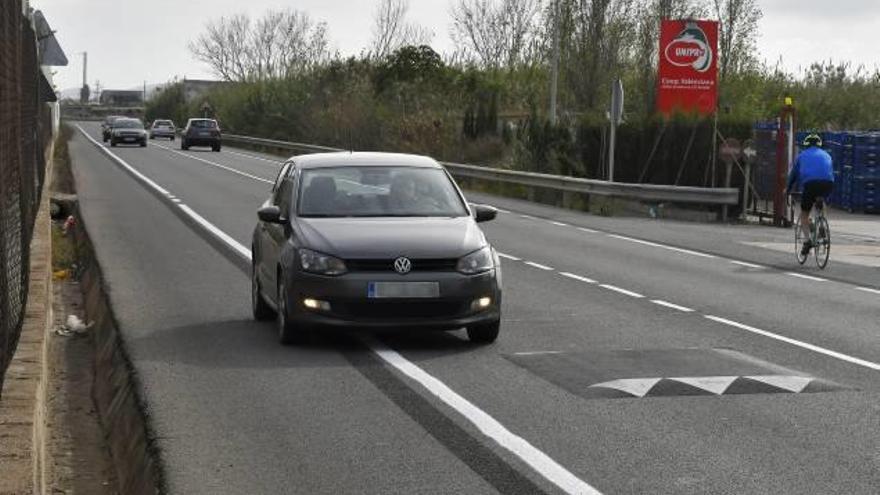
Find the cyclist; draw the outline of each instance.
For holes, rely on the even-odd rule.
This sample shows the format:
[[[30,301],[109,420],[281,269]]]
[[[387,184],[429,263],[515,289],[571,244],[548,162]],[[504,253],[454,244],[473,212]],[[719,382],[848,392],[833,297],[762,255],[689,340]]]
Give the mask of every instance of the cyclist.
[[[790,173],[787,190],[791,192],[796,183],[801,186],[802,192],[800,222],[802,230],[807,238],[803,246],[802,256],[808,255],[812,247],[812,242],[810,222],[810,213],[818,197],[827,198],[833,190],[834,180],[831,156],[822,149],[822,139],[817,133],[810,133],[803,142],[803,149],[798,156]]]

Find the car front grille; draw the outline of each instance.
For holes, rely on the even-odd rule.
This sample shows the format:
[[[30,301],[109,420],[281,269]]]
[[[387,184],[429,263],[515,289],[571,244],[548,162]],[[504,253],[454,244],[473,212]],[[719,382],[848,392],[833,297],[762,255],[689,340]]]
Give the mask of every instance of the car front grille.
[[[345,261],[347,267],[350,272],[395,272],[394,263],[394,259],[354,259]],[[451,272],[456,271],[458,259],[411,259],[412,265],[411,272]]]
[[[391,321],[413,319],[457,318],[465,315],[468,310],[467,303],[460,301],[428,301],[410,300],[390,301],[365,300],[361,301],[331,301],[332,313],[344,318],[354,319]]]

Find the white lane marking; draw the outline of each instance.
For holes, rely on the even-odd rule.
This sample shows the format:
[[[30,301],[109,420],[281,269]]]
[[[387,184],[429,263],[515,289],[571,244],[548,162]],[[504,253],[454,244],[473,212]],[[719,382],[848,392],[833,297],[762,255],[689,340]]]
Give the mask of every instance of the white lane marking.
[[[467,419],[481,432],[518,457],[540,474],[565,492],[571,494],[599,494],[597,490],[579,478],[521,437],[513,433],[492,417],[460,395],[436,378],[406,359],[400,354],[376,341],[364,339],[372,350],[384,361],[411,379],[419,383],[432,394]]]
[[[744,378],[760,382],[795,393],[800,393],[814,380],[812,377],[773,375],[761,375],[759,376],[745,376]]]
[[[619,293],[625,295],[635,298],[644,298],[645,296],[641,294],[631,291],[615,286],[607,284],[601,284],[600,287]]]
[[[730,263],[741,266],[754,269],[764,269],[767,267],[760,265],[746,262],[735,260],[729,260]]]
[[[590,284],[596,284],[597,281],[585,277],[570,273],[566,272],[561,272],[560,275],[572,279],[582,282]]]
[[[880,364],[865,360],[805,342],[746,325],[730,320],[716,316],[710,315],[704,315],[704,317],[710,320],[773,339],[841,360],[877,371],[880,371]]]
[[[274,182],[236,169],[213,162],[194,155],[185,153],[160,145],[155,145],[155,146],[166,150],[172,153],[198,161],[239,175],[248,178],[258,181],[270,184],[274,184]]]
[[[825,282],[829,280],[823,278],[807,275],[794,272],[786,272],[786,275],[817,282]]]
[[[373,341],[367,343],[372,351],[384,361],[399,371],[417,382],[448,406],[458,412],[486,436],[518,457],[543,477],[557,486],[566,493],[575,494],[602,495],[595,488],[579,478],[521,437],[513,433],[488,414],[455,392],[445,384],[399,354],[379,343]],[[251,260],[251,251],[184,204],[179,207],[209,232],[247,260]],[[161,191],[165,191],[115,155],[107,152],[116,161],[134,173],[147,184]],[[80,131],[96,145],[101,146],[92,139],[80,127]]]
[[[535,219],[535,217],[529,215],[521,214],[519,216],[524,219]]]
[[[495,209],[498,213],[510,213],[510,211],[498,207],[490,204],[485,204]]]
[[[553,355],[562,354],[564,351],[532,351],[528,352],[517,352],[513,355],[521,356],[525,356],[546,355]]]
[[[552,271],[555,270],[551,267],[537,263],[529,261],[526,261],[525,264],[545,271]]]
[[[679,248],[654,242],[646,241],[616,234],[608,234],[608,237],[649,246],[695,256],[711,259],[717,258],[717,256],[687,249]]]
[[[565,223],[556,221],[552,221],[548,222],[551,223],[553,225],[563,227],[568,227],[569,225]]]
[[[617,390],[640,398],[645,396],[662,378],[638,378],[636,379],[620,379],[591,385],[587,388],[605,388]]]
[[[869,293],[876,294],[880,295],[880,290],[866,287],[857,287],[856,290],[857,290]]]
[[[225,152],[235,155],[249,158],[261,161],[272,163],[280,166],[284,163],[285,159],[280,159],[276,160],[268,159],[258,156],[252,154],[237,152],[226,149]]]
[[[652,303],[665,307],[677,310],[683,312],[690,313],[696,310],[689,308],[661,300],[651,300]]]
[[[597,231],[592,229],[581,227],[577,227],[577,230],[579,230],[583,232],[588,233],[595,234],[600,232]]]
[[[164,195],[170,195],[169,191],[163,188],[156,183],[139,172],[112,152],[105,146],[99,143],[88,134],[81,126],[77,125],[77,127],[84,136],[113,160],[118,164],[123,167],[153,189]]]
[[[513,261],[521,261],[521,258],[516,257],[511,255],[499,252],[497,252],[497,255],[501,258],[507,259]]]

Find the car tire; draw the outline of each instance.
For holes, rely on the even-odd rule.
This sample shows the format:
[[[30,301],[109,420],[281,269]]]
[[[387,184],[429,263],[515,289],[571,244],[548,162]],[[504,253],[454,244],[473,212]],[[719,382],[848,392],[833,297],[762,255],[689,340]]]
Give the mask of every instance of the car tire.
[[[221,150],[221,145],[219,144],[212,146],[212,150],[215,152],[220,152]]]
[[[277,316],[275,311],[267,304],[261,292],[261,286],[258,275],[256,262],[252,264],[252,310],[255,321],[270,321]]]
[[[189,147],[186,143],[186,141],[182,139],[181,142],[181,150],[183,150],[185,151],[189,149]]]
[[[147,147],[147,140],[145,139],[140,143],[140,147]]]
[[[151,134],[149,138],[150,140],[154,140],[155,138],[156,137]]]
[[[175,137],[173,136],[171,136],[170,139],[171,142],[174,142],[175,141]]]
[[[287,346],[301,343],[305,341],[306,333],[304,329],[296,327],[293,323],[289,321],[289,311],[287,305],[288,299],[286,291],[286,287],[283,280],[283,275],[279,273],[278,294],[277,298],[278,302],[277,323],[280,344]]]
[[[111,139],[110,142],[111,147],[115,147],[117,146],[117,142],[115,140]]]
[[[474,325],[467,327],[467,334],[470,341],[475,344],[490,344],[495,342],[500,332],[500,321],[495,321],[495,322],[484,324]]]

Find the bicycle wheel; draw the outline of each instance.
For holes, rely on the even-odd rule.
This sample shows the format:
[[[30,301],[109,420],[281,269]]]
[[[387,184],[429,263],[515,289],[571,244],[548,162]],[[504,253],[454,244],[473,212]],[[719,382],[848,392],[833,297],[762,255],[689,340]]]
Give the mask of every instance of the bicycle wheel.
[[[817,223],[817,232],[816,245],[814,249],[816,261],[820,269],[825,269],[829,261],[831,246],[831,239],[830,228],[827,219],[823,216],[819,216]]]
[[[794,246],[797,262],[802,265],[806,262],[808,255],[802,254],[803,244],[807,241],[808,237],[803,234],[801,225],[799,221],[797,221],[794,226],[795,238],[794,242]]]

